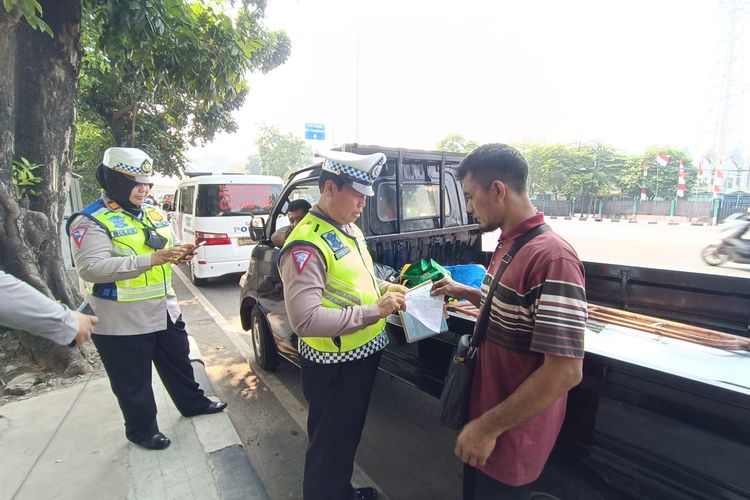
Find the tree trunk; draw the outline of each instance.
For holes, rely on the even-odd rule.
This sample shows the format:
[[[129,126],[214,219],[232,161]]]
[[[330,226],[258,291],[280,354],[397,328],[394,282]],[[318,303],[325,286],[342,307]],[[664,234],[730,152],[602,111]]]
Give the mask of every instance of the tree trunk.
[[[0,9],[0,67],[7,68],[0,76],[0,178],[0,267],[29,283],[47,295],[55,297],[72,307],[81,300],[64,267],[60,245],[60,232],[71,176],[75,130],[75,107],[81,50],[80,41],[81,0],[42,0],[43,19],[52,29],[54,37],[31,29],[25,21],[12,22],[12,17]],[[53,344],[43,339],[25,335],[21,338],[33,357],[41,365],[60,371],[76,372],[83,369],[81,352]],[[44,166],[34,172],[44,180],[36,187],[40,194],[25,200],[18,200],[12,184],[12,161],[22,157]]]

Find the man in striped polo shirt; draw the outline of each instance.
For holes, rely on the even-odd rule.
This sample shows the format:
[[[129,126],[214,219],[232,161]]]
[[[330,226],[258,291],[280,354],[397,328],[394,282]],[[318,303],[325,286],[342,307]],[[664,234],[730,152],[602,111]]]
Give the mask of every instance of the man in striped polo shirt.
[[[472,384],[468,420],[457,439],[455,453],[464,463],[464,500],[529,498],[529,484],[539,477],[554,445],[564,419],[568,391],[581,381],[584,350],[584,328],[587,315],[583,266],[572,247],[553,231],[547,231],[528,242],[515,256],[504,272],[493,297],[486,339],[479,347]],[[500,228],[502,232],[481,289],[466,287],[447,278],[433,284],[433,295],[443,294],[469,300],[478,308],[485,302],[489,287],[502,258],[519,236],[544,223],[543,214],[535,212],[527,193],[528,166],[522,155],[514,148],[501,144],[486,144],[472,151],[457,169],[467,201],[467,207],[482,231],[490,232]]]

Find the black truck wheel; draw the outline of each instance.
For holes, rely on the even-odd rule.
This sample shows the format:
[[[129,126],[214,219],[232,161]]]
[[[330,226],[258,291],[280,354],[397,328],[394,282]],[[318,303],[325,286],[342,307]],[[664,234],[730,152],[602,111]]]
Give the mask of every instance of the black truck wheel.
[[[273,338],[264,316],[257,306],[252,307],[250,320],[252,335],[252,342],[254,350],[254,357],[256,364],[266,371],[274,371],[278,366],[279,362],[279,358]]]

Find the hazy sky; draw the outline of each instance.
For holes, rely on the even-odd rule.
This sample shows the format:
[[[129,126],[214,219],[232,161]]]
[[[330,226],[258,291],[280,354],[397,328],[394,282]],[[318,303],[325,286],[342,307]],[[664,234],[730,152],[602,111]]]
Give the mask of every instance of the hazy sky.
[[[250,76],[251,93],[237,118],[240,130],[190,154],[197,167],[221,169],[254,153],[257,125],[266,123],[303,138],[305,122],[325,123],[328,140],[310,142],[320,148],[344,142],[431,149],[448,133],[456,132],[479,142],[512,142],[528,139],[562,143],[599,140],[629,152],[655,144],[697,149],[711,141],[723,49],[721,31],[727,29],[717,1],[635,0],[627,2],[576,1],[510,1],[314,0],[269,0],[266,19],[271,29],[285,29],[292,39],[292,55],[286,64],[268,74]],[[746,67],[734,66],[743,72],[742,81],[748,82]]]

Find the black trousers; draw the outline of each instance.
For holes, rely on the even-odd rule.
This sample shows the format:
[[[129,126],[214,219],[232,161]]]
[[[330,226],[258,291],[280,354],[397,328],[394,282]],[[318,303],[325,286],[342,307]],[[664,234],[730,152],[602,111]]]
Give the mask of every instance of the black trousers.
[[[517,486],[513,486],[502,483],[488,476],[479,470],[467,464],[464,464],[463,477],[463,500],[526,500],[530,499],[531,489],[530,485]]]
[[[108,376],[112,390],[116,396],[124,418],[126,437],[132,440],[146,438],[159,431],[156,419],[157,410],[152,387],[152,362],[177,409],[184,415],[188,416],[205,408],[210,402],[194,378],[192,366],[189,360],[189,346],[184,322],[180,318],[174,324],[168,317],[168,325],[166,330],[141,335],[117,336],[93,334],[92,338]]]
[[[364,359],[334,364],[318,364],[301,359],[301,374],[304,395],[309,405],[309,412],[307,424],[309,443],[306,453],[303,486],[303,500],[353,500],[354,490],[351,484],[354,459],[364,425],[381,353],[379,352]]]

